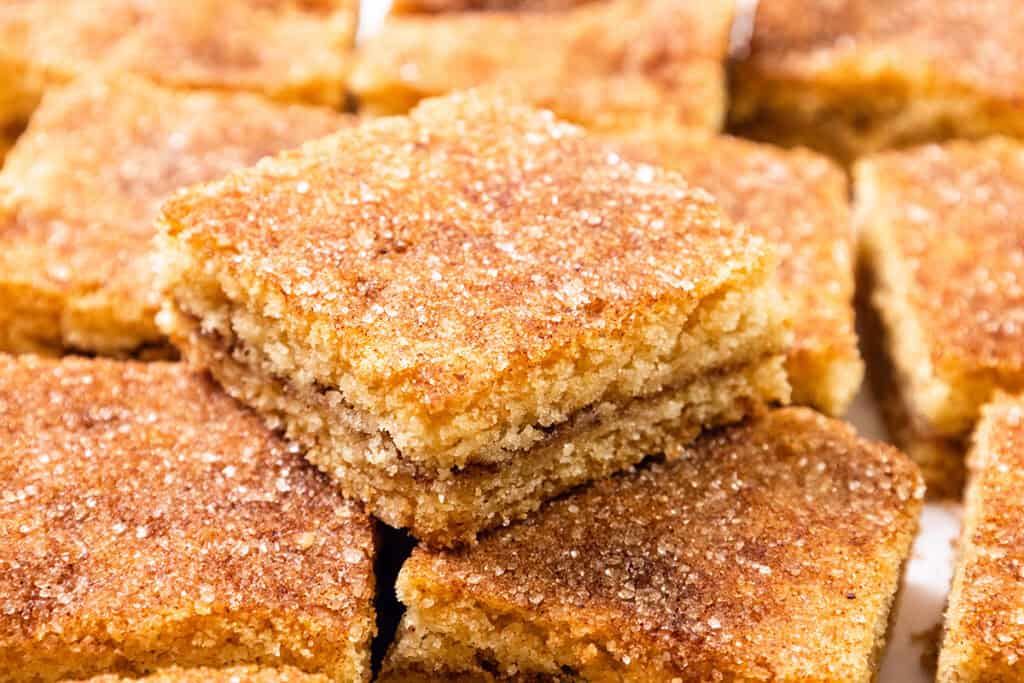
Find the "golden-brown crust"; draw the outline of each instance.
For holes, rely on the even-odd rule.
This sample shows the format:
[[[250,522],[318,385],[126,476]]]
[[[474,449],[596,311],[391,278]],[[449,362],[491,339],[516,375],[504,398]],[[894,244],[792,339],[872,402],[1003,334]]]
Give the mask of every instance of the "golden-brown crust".
[[[11,680],[46,680],[105,672],[142,673],[167,665],[287,664],[346,680],[368,677],[369,641],[374,632],[372,556],[374,552],[373,523],[356,505],[343,500],[328,481],[249,413],[200,376],[190,374],[182,365],[74,359],[60,361],[0,355],[0,582],[0,675]]]
[[[399,578],[399,593],[422,623],[431,609],[445,611],[445,600],[474,601],[497,624],[528,624],[531,629],[577,640],[580,661],[559,661],[587,678],[594,664],[610,667],[605,674],[651,680],[677,676],[684,680],[740,679],[869,681],[901,563],[909,552],[924,489],[916,466],[894,449],[858,438],[852,428],[804,409],[775,410],[748,424],[708,434],[676,459],[602,482],[550,505],[529,520],[483,537],[477,546],[459,551],[433,552],[416,549]]]
[[[716,130],[721,127],[724,107],[724,61],[732,12],[732,2],[675,2],[671,0],[615,0],[607,3],[594,3],[559,13],[467,13],[394,17],[361,49],[351,79],[352,90],[371,111],[400,113],[421,98],[496,83],[521,100],[555,111],[559,116],[592,128],[629,128],[655,119]]]
[[[329,683],[330,679],[320,674],[309,674],[293,667],[267,668],[255,666],[241,666],[222,669],[201,668],[187,669],[173,667],[142,677],[124,677],[113,674],[99,675],[80,683],[130,683],[134,681],[141,683]]]
[[[1005,139],[995,138],[979,143],[957,142],[877,155],[861,162],[857,168],[858,218],[875,277],[883,286],[874,297],[886,323],[903,394],[914,420],[926,420],[928,430],[938,435],[962,436],[982,404],[996,387],[1011,389],[1024,386],[1024,241],[1024,145]]]
[[[355,31],[356,3],[345,0],[306,2],[302,0],[193,0],[184,3],[173,0],[83,0],[70,5],[60,0],[37,0],[33,2],[13,2],[0,9],[0,65],[21,76],[19,86],[38,95],[45,87],[99,70],[129,71],[174,87],[256,91],[279,99],[334,105],[341,103],[348,58]]]
[[[1020,579],[1024,570],[1024,398],[1001,395],[984,408],[969,458],[970,480],[965,501],[965,521],[960,543],[960,559],[955,576],[945,623],[945,631],[939,662],[938,680],[947,683],[1020,680],[1024,673],[1024,585]]]
[[[630,334],[638,320],[672,311],[676,321],[713,293],[765,276],[769,257],[763,241],[725,219],[705,191],[689,189],[680,176],[651,166],[626,162],[549,114],[473,92],[424,102],[407,117],[377,119],[176,197],[165,205],[162,220],[168,239],[241,292],[234,294],[255,311],[278,305],[286,324],[308,323],[318,339],[304,340],[330,361],[332,377],[316,378],[334,388],[343,379],[343,399],[371,414],[416,426],[423,439],[460,430],[460,422],[487,413],[488,426],[506,424],[520,428],[552,410],[575,410],[580,398],[524,385],[524,376],[544,381],[551,365]],[[518,403],[491,405],[511,395]],[[418,429],[434,419],[437,429]],[[640,388],[621,388],[634,396]]]
[[[747,224],[777,249],[780,259],[777,275],[781,290],[789,297],[793,308],[794,345],[790,352],[790,371],[795,403],[809,403],[836,416],[843,413],[860,384],[864,369],[857,348],[852,301],[854,289],[853,255],[855,238],[850,220],[847,181],[841,169],[827,159],[806,150],[785,150],[726,136],[711,136],[674,127],[642,129],[609,136],[616,148],[629,157],[679,171],[691,184],[709,190],[734,222]],[[800,373],[806,366],[814,371]]]
[[[955,0],[838,0],[831,2],[806,3],[799,0],[762,0],[758,5],[755,28],[745,66],[762,77],[784,81],[808,82],[825,87],[845,79],[890,77],[894,73],[912,82],[932,75],[951,88],[979,91],[995,98],[1019,102],[1024,95],[1024,44],[1018,39],[1024,32],[1024,17],[1016,0],[975,0],[966,4]]]
[[[215,178],[270,154],[349,125],[352,120],[325,108],[279,105],[248,94],[184,93],[159,88],[134,77],[120,76],[96,81],[82,81],[48,95],[5,163],[0,186],[0,291],[12,294],[1,307],[53,297],[50,309],[38,314],[63,317],[64,330],[50,330],[48,339],[37,340],[53,346],[70,345],[105,352],[127,351],[143,343],[161,338],[152,319],[158,304],[152,255],[153,221],[164,198],[181,187]],[[22,351],[10,340],[0,339],[0,348]]]

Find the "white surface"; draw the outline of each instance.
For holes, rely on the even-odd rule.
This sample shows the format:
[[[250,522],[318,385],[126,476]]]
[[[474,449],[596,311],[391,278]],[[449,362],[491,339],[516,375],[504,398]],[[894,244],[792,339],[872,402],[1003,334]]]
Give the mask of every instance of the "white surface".
[[[938,504],[930,503],[925,506],[921,521],[921,529],[906,571],[903,588],[897,607],[897,620],[892,632],[888,650],[878,683],[924,683],[934,680],[933,676],[921,663],[921,655],[929,645],[927,639],[936,625],[940,624],[952,575],[953,561],[953,543],[959,531],[961,513],[959,505],[948,503]],[[885,440],[886,434],[876,408],[869,396],[870,392],[865,385],[855,401],[847,417],[864,436]]]

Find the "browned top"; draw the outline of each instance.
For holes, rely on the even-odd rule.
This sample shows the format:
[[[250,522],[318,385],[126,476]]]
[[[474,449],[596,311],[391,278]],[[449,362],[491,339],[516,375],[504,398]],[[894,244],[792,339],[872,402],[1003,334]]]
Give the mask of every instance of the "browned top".
[[[947,632],[941,657],[952,664],[966,658],[973,661],[974,670],[1014,669],[1019,677],[1024,659],[1024,584],[1021,579],[1024,568],[1024,402],[1021,398],[1002,395],[984,409],[969,462],[971,480],[965,501],[965,529],[961,541],[962,564],[958,568],[947,620]]]
[[[825,158],[805,150],[785,150],[725,136],[708,136],[671,127],[642,129],[608,138],[624,156],[678,170],[692,185],[702,187],[712,193],[733,221],[745,223],[772,244],[780,257],[778,276],[784,291],[793,300],[794,353],[837,354],[856,357],[857,342],[853,324],[853,229],[850,221],[846,179],[842,170]]]
[[[272,668],[274,669],[251,666],[241,666],[222,669],[199,668],[195,669],[184,669],[173,667],[141,678],[133,677],[123,677],[116,675],[102,675],[88,679],[88,683],[128,683],[133,680],[142,683],[328,683],[329,679],[324,675],[304,673],[292,667]]]
[[[219,182],[177,196],[164,207],[165,228],[192,249],[200,260],[216,259],[217,267],[238,280],[257,283],[263,296],[283,299],[287,319],[318,321],[317,335],[329,335],[321,349],[346,373],[388,405],[407,404],[428,415],[472,406],[502,388],[523,392],[523,374],[576,355],[584,340],[621,339],[639,319],[672,309],[682,316],[716,288],[764,267],[767,257],[762,242],[724,218],[705,192],[690,190],[679,176],[651,166],[626,162],[570,125],[542,112],[472,92],[423,102],[409,117],[380,118],[282,155]]]
[[[352,91],[372,105],[399,111],[414,99],[497,82],[525,101],[554,110],[558,115],[590,127],[629,127],[641,119],[659,119],[711,129],[720,126],[724,84],[721,68],[726,52],[733,3],[723,0],[707,2],[677,2],[673,0],[616,0],[606,3],[594,3],[556,14],[520,12],[464,13],[394,17],[361,50],[351,81]]]
[[[205,614],[274,619],[279,629],[302,622],[318,640],[311,648],[348,648],[350,630],[371,628],[373,532],[370,519],[252,416],[202,378],[175,364],[146,364],[82,359],[46,360],[28,356],[0,356],[0,652],[14,658],[28,640],[69,644],[90,636],[100,643],[132,638],[139,631],[159,631],[159,625]],[[286,651],[281,656],[294,660],[299,654]]]
[[[342,85],[355,28],[356,3],[347,0],[106,0],[34,0],[30,2],[6,2],[0,8],[0,55],[24,61],[51,77],[63,80],[104,68],[142,74],[151,79],[174,86],[254,90],[283,99],[338,105],[344,95]]]
[[[1024,145],[995,138],[985,143],[956,142],[879,155],[864,162],[862,174],[876,182],[867,205],[874,208],[863,218],[870,228],[884,231],[911,275],[911,286],[904,292],[938,371],[1017,373],[1024,371]]]
[[[148,85],[139,79],[123,77],[97,81],[83,81],[48,95],[6,161],[0,180],[0,269],[4,280],[30,283],[35,290],[59,292],[67,296],[90,294],[110,298],[109,306],[151,316],[156,306],[150,243],[155,231],[153,224],[161,202],[177,188],[217,177],[273,153],[349,125],[350,119],[326,109],[272,104],[256,96],[207,93],[181,93]]]
[[[748,424],[705,436],[676,460],[605,481],[552,504],[524,522],[483,537],[477,547],[433,554],[417,548],[403,569],[401,581],[413,581],[425,593],[459,591],[460,599],[475,599],[491,610],[512,611],[542,629],[572,626],[577,637],[592,639],[628,666],[678,673],[686,680],[731,680],[732,676],[771,680],[866,680],[877,629],[910,545],[924,489],[915,465],[892,448],[858,438],[850,427],[804,409],[781,409]]]
[[[1024,17],[1018,0],[835,0],[828,2],[805,2],[801,0],[762,0],[758,6],[749,66],[769,78],[842,82],[859,74],[866,78],[886,78],[896,74],[924,88],[934,87],[937,82],[979,91],[990,96],[1016,101],[1019,107],[1024,93]]]

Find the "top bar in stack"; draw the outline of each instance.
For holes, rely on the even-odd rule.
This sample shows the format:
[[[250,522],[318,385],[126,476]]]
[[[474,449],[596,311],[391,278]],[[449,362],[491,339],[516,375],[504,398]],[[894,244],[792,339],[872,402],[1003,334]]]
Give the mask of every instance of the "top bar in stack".
[[[1024,144],[996,137],[984,142],[956,142],[876,155],[855,166],[856,217],[874,282],[873,300],[885,328],[887,352],[894,370],[892,391],[883,398],[894,431],[905,451],[920,462],[932,493],[959,496],[966,440],[982,406],[999,389],[1016,392],[1024,388]]]
[[[360,51],[350,84],[363,109],[371,113],[404,113],[421,98],[497,83],[517,99],[555,111],[557,115],[590,128],[613,129],[630,128],[656,120],[716,130],[722,127],[725,104],[724,64],[733,9],[731,0],[684,2],[673,0],[610,0],[558,12],[476,12],[394,17]]]
[[[854,326],[853,292],[854,288],[854,235],[849,213],[848,186],[844,172],[827,159],[806,150],[785,150],[726,136],[717,136],[673,127],[647,128],[610,136],[617,150],[631,159],[645,161],[679,171],[692,184],[710,191],[732,220],[748,224],[755,233],[764,237],[781,254],[777,274],[781,291],[791,300],[795,339],[786,364],[795,403],[810,405],[836,416],[844,413],[861,383],[863,372]]]
[[[838,0],[808,3],[801,0],[760,0],[749,55],[736,67],[731,117],[740,130],[762,139],[816,147],[846,161],[880,149],[956,137],[978,137],[995,133],[1024,136],[1024,17],[1019,0],[900,0]]]
[[[679,175],[625,160],[548,113],[473,92],[424,102],[407,117],[377,119],[180,195],[166,204],[162,217],[169,297],[158,320],[190,362],[210,369],[229,391],[286,426],[289,434],[309,448],[308,457],[380,518],[436,545],[471,539],[477,531],[521,516],[574,485],[601,477],[691,438],[702,426],[736,420],[762,403],[789,398],[783,366],[789,335],[784,307],[774,281],[774,260],[762,240],[726,219],[704,191],[690,190]]]
[[[31,0],[0,3],[0,131],[27,118],[47,88],[101,71],[130,72],[170,87],[186,89],[200,88],[257,92],[281,100],[338,106],[343,100],[350,52],[355,33],[357,1],[353,0],[193,0],[76,0]]]

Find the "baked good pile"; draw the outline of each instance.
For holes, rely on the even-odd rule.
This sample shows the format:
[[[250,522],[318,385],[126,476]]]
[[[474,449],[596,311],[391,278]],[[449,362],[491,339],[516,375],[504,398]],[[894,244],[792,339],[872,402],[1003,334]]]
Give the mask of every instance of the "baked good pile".
[[[964,528],[938,652],[938,681],[1024,681],[1024,42],[1024,8],[1015,0],[759,0],[396,0],[380,26],[359,25],[373,1],[341,0],[0,0],[0,681],[300,682],[305,681],[875,681],[926,500],[964,500]],[[865,438],[843,418],[866,383],[883,412],[891,443]]]

